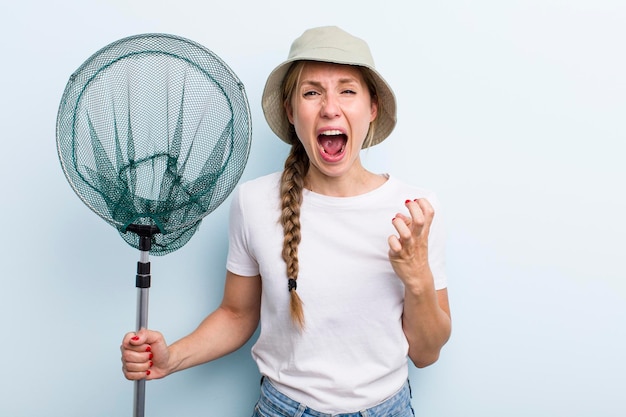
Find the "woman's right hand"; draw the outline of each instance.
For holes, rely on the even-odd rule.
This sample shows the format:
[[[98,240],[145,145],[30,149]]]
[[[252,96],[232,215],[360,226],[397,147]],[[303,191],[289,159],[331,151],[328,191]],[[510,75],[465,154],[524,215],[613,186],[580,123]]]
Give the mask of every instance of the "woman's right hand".
[[[121,351],[122,368],[125,377],[130,380],[137,380],[144,379],[148,380],[162,378],[169,374],[168,368],[169,356],[169,352],[168,347],[162,334],[158,332],[145,329],[142,329],[136,332],[127,333],[124,337],[120,347]]]

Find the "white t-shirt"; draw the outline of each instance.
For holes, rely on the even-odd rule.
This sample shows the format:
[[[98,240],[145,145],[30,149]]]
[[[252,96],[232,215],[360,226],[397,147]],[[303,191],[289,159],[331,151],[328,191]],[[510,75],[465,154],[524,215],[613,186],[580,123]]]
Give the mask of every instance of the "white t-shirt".
[[[279,191],[280,173],[275,173],[241,184],[233,195],[230,214],[230,241],[227,269],[240,276],[262,276],[261,333],[251,352],[261,372],[284,394],[316,410],[328,413],[341,413],[361,410],[377,404],[394,394],[405,382],[408,376],[408,343],[402,329],[402,316],[404,291],[402,281],[395,275],[388,258],[388,236],[397,233],[391,222],[397,212],[407,213],[404,200],[426,197],[435,208],[435,215],[429,237],[429,260],[437,290],[447,286],[444,264],[444,233],[438,201],[432,192],[404,184],[391,176],[381,187],[362,195],[344,198],[324,196],[304,189],[300,218],[302,239],[298,251],[300,268],[296,289],[304,304],[305,329],[301,332],[292,324],[289,312],[289,295],[285,264],[281,257],[283,233],[279,220],[280,206]]]

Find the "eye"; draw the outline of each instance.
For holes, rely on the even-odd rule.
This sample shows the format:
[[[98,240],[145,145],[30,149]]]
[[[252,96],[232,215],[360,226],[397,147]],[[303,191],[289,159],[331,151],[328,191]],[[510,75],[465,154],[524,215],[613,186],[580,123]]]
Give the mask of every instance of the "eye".
[[[309,97],[314,96],[320,94],[317,91],[313,90],[307,90],[309,91],[304,91],[303,96],[305,97]]]
[[[358,93],[355,90],[351,89],[344,89],[342,92],[342,94],[353,95]]]

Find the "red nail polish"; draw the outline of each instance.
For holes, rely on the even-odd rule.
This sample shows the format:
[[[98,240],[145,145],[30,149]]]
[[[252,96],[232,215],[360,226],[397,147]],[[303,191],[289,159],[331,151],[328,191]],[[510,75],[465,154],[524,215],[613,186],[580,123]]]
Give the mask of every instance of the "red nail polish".
[[[149,367],[152,367],[153,366],[153,362],[151,361],[150,360]]]
[[[150,360],[153,359],[153,355],[154,354],[150,353],[149,358]]]
[[[415,202],[419,201],[417,200],[419,199],[414,199]]]
[[[146,376],[147,374],[149,376],[151,373],[150,369],[149,371],[148,369],[146,372]]]
[[[135,336],[130,339],[134,341],[140,340],[139,339],[139,337],[137,336]]]
[[[149,345],[146,349],[146,352],[151,352],[151,348]]]
[[[392,222],[396,220],[396,218],[395,216],[392,220]]]
[[[412,201],[407,199],[405,202],[405,204],[409,203]]]

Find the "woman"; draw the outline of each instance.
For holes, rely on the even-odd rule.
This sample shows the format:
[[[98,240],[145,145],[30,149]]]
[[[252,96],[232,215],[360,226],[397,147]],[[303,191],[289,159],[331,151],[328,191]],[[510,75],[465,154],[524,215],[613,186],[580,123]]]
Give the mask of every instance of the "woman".
[[[241,184],[233,196],[230,215],[230,240],[224,297],[220,307],[206,318],[193,333],[168,346],[160,333],[143,329],[125,336],[121,347],[124,373],[128,379],[153,379],[222,357],[244,345],[261,322],[261,333],[251,352],[264,378],[254,416],[386,415],[411,416],[407,355],[418,368],[434,363],[450,334],[450,318],[443,258],[444,247],[442,225],[434,215],[435,195],[424,190],[404,184],[392,176],[371,173],[361,165],[360,150],[384,141],[396,124],[396,104],[393,92],[375,68],[367,43],[334,26],[307,30],[292,45],[288,58],[269,75],[263,94],[263,111],[272,130],[292,147],[283,171]]]

